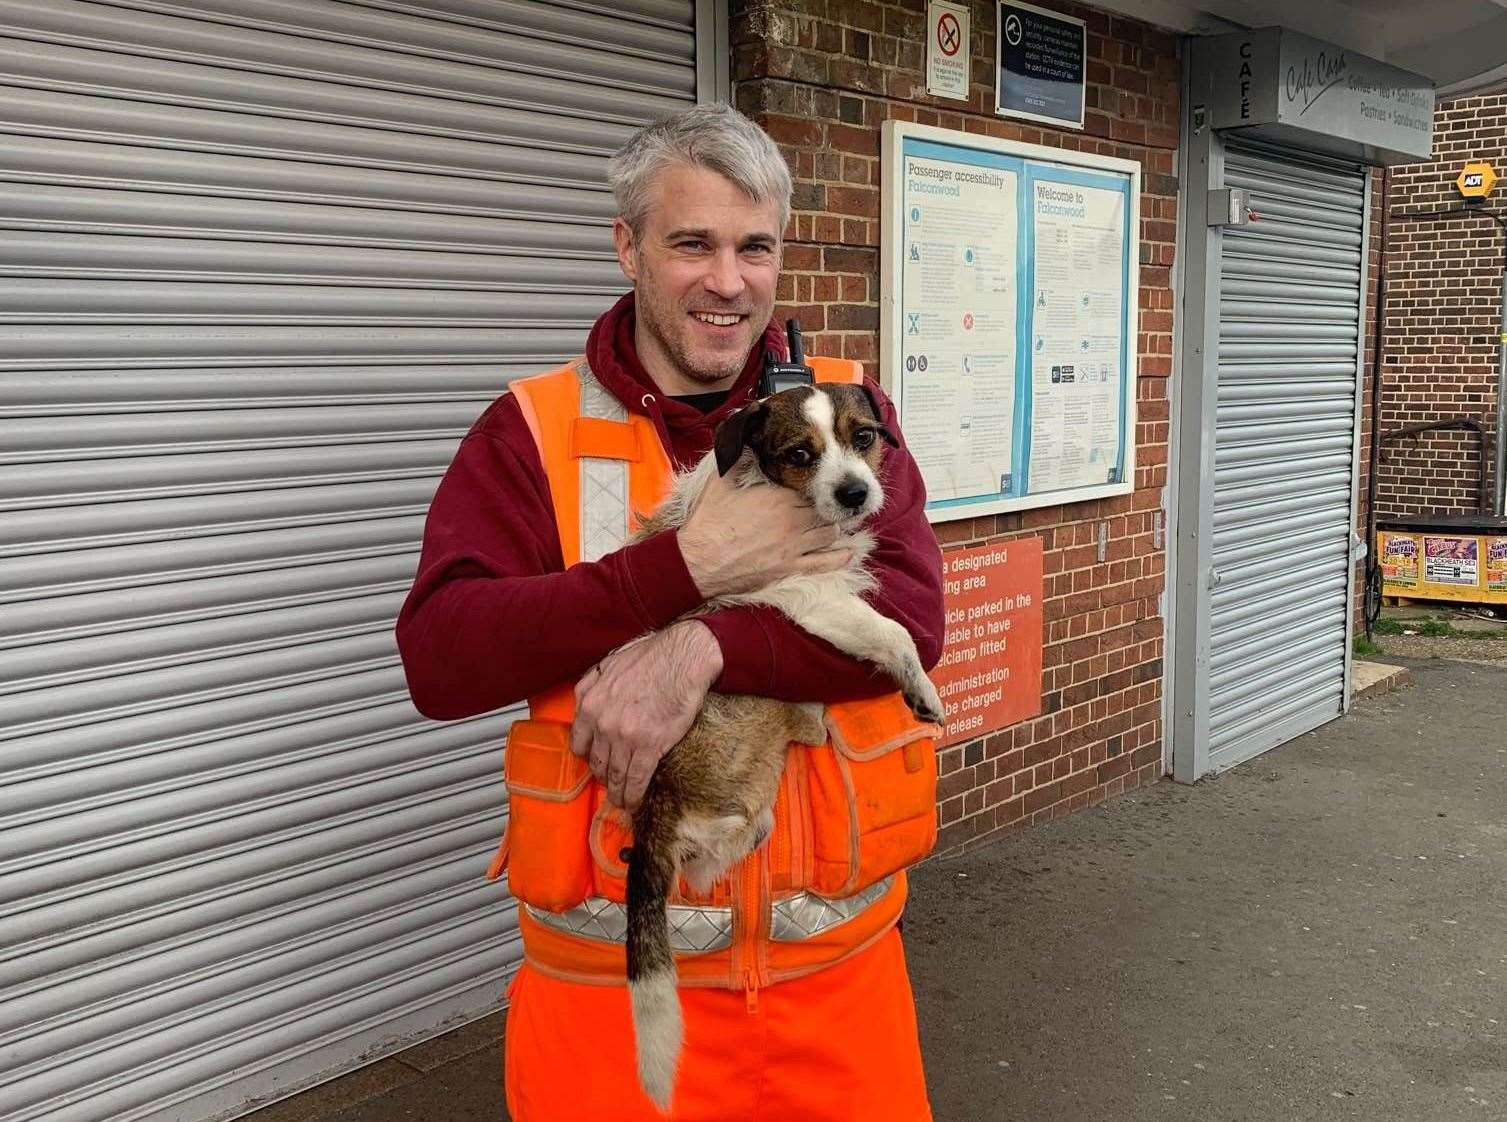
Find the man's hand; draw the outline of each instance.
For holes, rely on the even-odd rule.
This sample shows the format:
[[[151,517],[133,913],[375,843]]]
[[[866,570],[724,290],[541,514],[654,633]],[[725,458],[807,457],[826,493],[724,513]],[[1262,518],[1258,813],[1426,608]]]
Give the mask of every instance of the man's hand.
[[[681,552],[694,583],[705,599],[759,589],[783,577],[795,574],[829,572],[847,565],[852,551],[834,547],[839,529],[818,519],[813,508],[794,490],[774,485],[736,486],[730,476],[715,476],[707,486],[678,535]]]
[[[636,809],[662,756],[687,733],[710,687],[722,671],[722,655],[716,639],[704,624],[690,619],[611,653],[584,676],[575,689],[576,709],[570,744],[573,754],[586,758],[595,777],[606,784],[610,801],[631,811]]]

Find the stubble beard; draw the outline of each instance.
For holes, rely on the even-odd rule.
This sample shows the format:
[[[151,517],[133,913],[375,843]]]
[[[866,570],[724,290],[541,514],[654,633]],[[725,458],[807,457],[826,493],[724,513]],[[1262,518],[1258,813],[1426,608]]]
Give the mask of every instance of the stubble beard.
[[[747,361],[748,351],[711,360],[717,364],[709,367],[704,360],[696,360],[687,344],[686,335],[690,329],[682,322],[690,316],[687,310],[666,299],[651,284],[639,283],[637,313],[643,325],[675,367],[688,378],[699,383],[710,385],[741,375]],[[750,316],[748,322],[752,322],[758,317]]]

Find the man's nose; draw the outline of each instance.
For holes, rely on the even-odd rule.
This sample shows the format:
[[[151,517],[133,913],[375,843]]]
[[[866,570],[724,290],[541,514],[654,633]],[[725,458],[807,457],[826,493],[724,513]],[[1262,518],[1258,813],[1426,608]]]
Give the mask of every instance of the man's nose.
[[[729,249],[716,252],[713,256],[704,280],[705,287],[712,293],[724,299],[732,299],[741,295],[745,287],[736,251]]]

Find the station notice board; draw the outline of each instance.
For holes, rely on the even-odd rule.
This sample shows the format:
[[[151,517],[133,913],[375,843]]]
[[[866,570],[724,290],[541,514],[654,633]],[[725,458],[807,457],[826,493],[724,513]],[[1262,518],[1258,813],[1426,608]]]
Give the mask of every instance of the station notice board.
[[[1041,713],[1043,552],[1039,537],[948,552],[943,559],[946,635],[942,657],[931,675],[946,706],[947,722],[939,748],[973,739]]]
[[[884,125],[881,373],[928,491],[927,513],[933,522],[1131,493],[1134,478],[1140,167],[1132,161],[1023,144],[891,120]]]

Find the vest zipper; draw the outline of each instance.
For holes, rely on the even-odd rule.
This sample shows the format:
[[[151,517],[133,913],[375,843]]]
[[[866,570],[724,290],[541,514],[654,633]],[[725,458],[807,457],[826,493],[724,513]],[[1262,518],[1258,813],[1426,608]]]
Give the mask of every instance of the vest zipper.
[[[763,961],[761,941],[766,939],[770,906],[768,883],[768,846],[761,846],[736,866],[734,876],[734,934],[732,976],[744,989],[748,1014],[757,1012],[757,994],[762,981]]]
[[[746,894],[752,905],[751,917],[753,922],[749,925],[746,955],[744,962],[743,979],[747,1011],[750,1016],[758,1011],[758,993],[766,963],[769,918],[771,905],[769,882],[768,847],[761,847],[747,858],[752,867],[748,878],[750,891]]]

